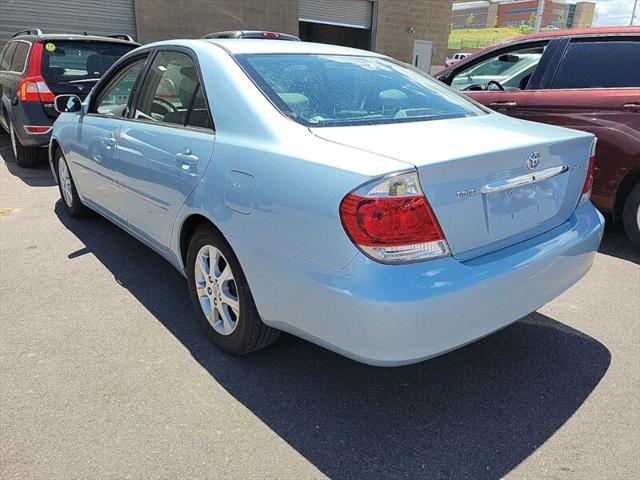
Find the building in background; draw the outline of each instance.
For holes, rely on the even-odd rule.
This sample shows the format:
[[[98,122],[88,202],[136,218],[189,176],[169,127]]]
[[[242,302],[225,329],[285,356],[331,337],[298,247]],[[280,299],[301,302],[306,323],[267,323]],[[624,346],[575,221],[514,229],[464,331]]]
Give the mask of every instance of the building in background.
[[[303,40],[338,44],[377,51],[415,65],[427,71],[433,67],[445,65],[452,0],[191,0],[76,0],[71,4],[62,0],[1,0],[0,5],[0,48],[14,32],[31,28],[39,28],[46,32],[84,32],[98,34],[127,33],[142,43],[171,38],[198,38],[209,32],[229,30],[271,30],[299,35]]]
[[[486,0],[484,1],[456,1],[452,8],[452,28],[458,29],[465,28],[506,27],[504,26],[534,25],[537,13],[539,0],[514,0],[492,1]],[[590,27],[593,23],[595,11],[595,3],[590,1],[545,0],[541,27],[570,28],[583,28]]]

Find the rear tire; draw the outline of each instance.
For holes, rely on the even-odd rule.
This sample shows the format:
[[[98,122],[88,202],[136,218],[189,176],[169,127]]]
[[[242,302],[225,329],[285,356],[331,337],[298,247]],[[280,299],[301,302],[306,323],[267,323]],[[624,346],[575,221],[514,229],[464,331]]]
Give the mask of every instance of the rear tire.
[[[11,120],[9,123],[9,133],[11,140],[12,149],[18,166],[25,168],[33,168],[39,163],[40,153],[40,147],[26,147],[21,144],[19,139],[15,133],[15,129]]]
[[[625,202],[622,215],[624,229],[629,239],[636,248],[640,250],[640,183],[638,183],[630,192]]]
[[[86,216],[91,212],[81,201],[76,188],[65,158],[61,150],[57,149],[55,153],[55,164],[58,180],[58,186],[62,203],[68,215],[76,218]]]
[[[243,355],[265,347],[277,339],[280,332],[264,324],[259,315],[248,284],[237,259],[228,243],[208,224],[197,229],[192,238],[188,251],[186,265],[189,290],[193,305],[210,339],[220,350],[235,355]]]

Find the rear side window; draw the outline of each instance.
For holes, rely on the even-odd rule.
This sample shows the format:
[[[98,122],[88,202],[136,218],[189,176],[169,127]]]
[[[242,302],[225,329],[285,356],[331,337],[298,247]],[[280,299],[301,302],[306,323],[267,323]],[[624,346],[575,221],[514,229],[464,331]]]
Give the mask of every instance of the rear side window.
[[[640,41],[628,40],[611,40],[607,41],[580,41],[570,43],[554,79],[552,88],[558,89],[611,88],[640,88]]]
[[[0,70],[6,71],[10,70],[11,61],[17,44],[18,43],[14,42],[8,44],[4,51],[4,54],[2,58],[2,62],[0,66]]]
[[[76,94],[87,93],[90,89],[115,62],[122,56],[136,47],[132,45],[90,41],[43,41],[44,45],[41,66],[42,74],[50,89],[55,93],[72,93]]]
[[[199,86],[195,95],[187,123],[188,126],[210,129],[213,129],[210,118],[203,88]]]
[[[26,65],[28,52],[29,52],[30,44],[23,42],[17,42],[12,61],[10,70],[16,72],[23,72]]]

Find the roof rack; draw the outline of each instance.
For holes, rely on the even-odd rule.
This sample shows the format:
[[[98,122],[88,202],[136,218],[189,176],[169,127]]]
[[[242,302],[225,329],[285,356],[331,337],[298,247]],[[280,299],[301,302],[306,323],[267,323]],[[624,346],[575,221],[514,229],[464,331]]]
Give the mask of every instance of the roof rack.
[[[107,35],[108,38],[122,39],[125,40],[132,42],[134,42],[133,38],[130,36],[126,34],[115,34],[111,35]]]
[[[26,34],[27,35],[32,35],[39,36],[43,34],[42,30],[35,28],[37,29],[31,29],[20,31],[12,35],[12,38],[22,35]]]

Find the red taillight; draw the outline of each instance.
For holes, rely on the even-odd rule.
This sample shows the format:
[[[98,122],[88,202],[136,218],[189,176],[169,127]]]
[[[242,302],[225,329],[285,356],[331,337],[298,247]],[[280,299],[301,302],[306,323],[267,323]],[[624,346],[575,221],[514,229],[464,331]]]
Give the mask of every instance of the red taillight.
[[[261,33],[262,37],[268,38],[275,39],[280,37],[280,34],[276,32],[265,31]]]
[[[43,47],[41,43],[35,43],[32,47],[25,76],[20,82],[18,86],[18,99],[23,102],[40,102],[51,103],[55,101],[55,96],[50,90],[41,74],[41,64]]]
[[[592,144],[591,152],[587,169],[587,172],[583,186],[578,206],[581,206],[589,200],[591,196],[594,179],[595,150],[596,142]]]
[[[449,248],[442,230],[427,200],[421,190],[416,172],[386,178],[373,184],[369,184],[346,196],[342,201],[340,207],[340,216],[345,230],[353,242],[371,258],[386,263],[399,263],[436,258],[449,255]]]
[[[44,134],[48,133],[52,130],[52,126],[39,126],[25,125],[24,127],[25,131],[29,134]]]

